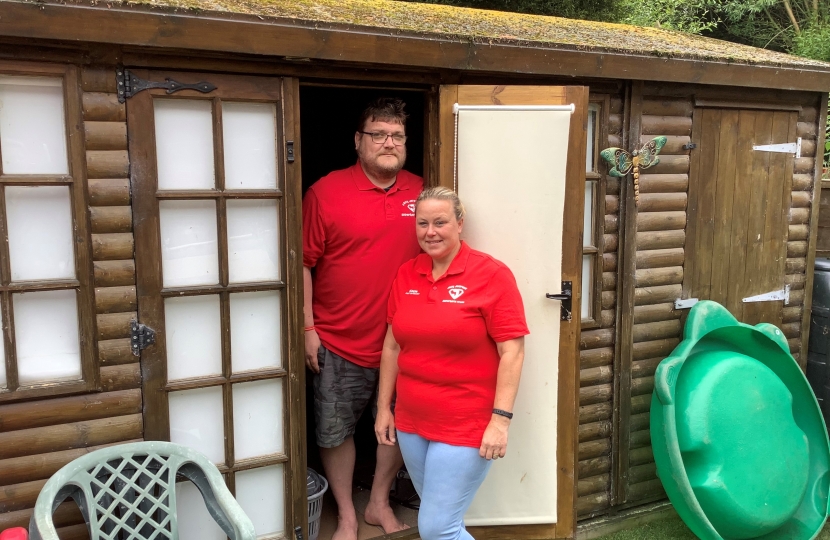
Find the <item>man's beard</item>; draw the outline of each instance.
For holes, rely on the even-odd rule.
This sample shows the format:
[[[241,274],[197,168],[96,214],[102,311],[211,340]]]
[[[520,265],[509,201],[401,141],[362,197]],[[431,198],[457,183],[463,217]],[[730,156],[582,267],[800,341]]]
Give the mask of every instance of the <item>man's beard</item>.
[[[395,165],[388,165],[377,160],[373,161],[369,165],[370,172],[376,172],[385,175],[396,174],[404,167],[406,156],[405,154],[400,156],[395,155],[399,158]]]

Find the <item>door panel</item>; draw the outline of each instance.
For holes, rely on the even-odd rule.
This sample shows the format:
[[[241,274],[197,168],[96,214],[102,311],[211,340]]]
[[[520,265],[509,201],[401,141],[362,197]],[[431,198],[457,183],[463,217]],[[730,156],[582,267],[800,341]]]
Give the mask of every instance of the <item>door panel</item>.
[[[511,430],[507,458],[495,463],[464,520],[472,526],[488,525],[488,538],[527,536],[563,537],[572,534],[575,480],[577,356],[582,239],[587,98],[587,88],[573,87],[453,86],[441,88],[440,119],[442,139],[440,166],[442,185],[453,186],[457,167],[457,189],[468,210],[463,237],[474,247],[492,255],[512,268],[522,294],[531,334],[526,338],[525,363]],[[454,105],[575,105],[575,112],[485,110],[462,111],[457,118],[450,115]],[[571,322],[560,322],[560,302],[545,298],[545,293],[559,293],[562,280],[573,281],[574,302]]]
[[[781,111],[700,108],[695,110],[693,120],[693,140],[698,147],[690,168],[689,207],[684,276],[684,297],[714,300],[726,306],[738,320],[751,324],[764,322],[781,325],[783,301],[743,303],[744,298],[783,289],[784,282],[788,217],[786,199],[791,189],[793,170],[793,154],[756,151],[752,146],[795,142],[797,113]]]
[[[127,102],[136,244],[138,308],[140,322],[157,330],[156,344],[142,353],[142,374],[145,398],[145,439],[182,443],[204,453],[221,469],[229,487],[253,522],[260,538],[279,538],[306,522],[305,485],[305,421],[299,405],[304,403],[301,349],[288,345],[300,342],[296,317],[302,296],[298,267],[299,231],[298,213],[299,173],[284,158],[285,140],[294,138],[294,99],[284,99],[296,86],[294,81],[270,78],[137,72],[137,76],[151,80],[209,81],[218,88],[207,96],[190,90],[170,96],[161,91],[142,92]],[[185,516],[181,530],[183,540],[206,534],[198,518]]]

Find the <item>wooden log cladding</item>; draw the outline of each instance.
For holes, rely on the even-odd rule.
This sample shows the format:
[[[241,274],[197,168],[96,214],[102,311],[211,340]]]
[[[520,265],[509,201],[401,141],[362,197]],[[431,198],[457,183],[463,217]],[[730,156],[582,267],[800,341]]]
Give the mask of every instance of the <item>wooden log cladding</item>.
[[[789,222],[792,224],[805,224],[809,223],[809,218],[810,208],[794,208],[790,210],[790,218]]]
[[[87,67],[81,71],[81,87],[84,92],[94,92],[117,93],[117,83],[114,70],[107,68],[97,68]]]
[[[639,500],[665,498],[666,496],[660,479],[629,485],[629,500]]]
[[[651,395],[643,395],[639,396],[636,396],[631,399],[631,414],[637,414],[649,411],[650,407],[651,399]]]
[[[638,414],[630,417],[629,427],[631,432],[650,429],[650,411],[645,413]]]
[[[634,314],[634,323],[639,324],[663,321],[681,318],[681,310],[675,310],[673,302],[664,303],[645,305],[636,305],[633,310]]]
[[[798,121],[797,124],[797,137],[808,138],[812,139],[816,138],[817,131],[816,124],[811,122],[802,122]]]
[[[609,133],[620,133],[622,126],[622,114],[610,114],[608,119],[608,123],[607,125]]]
[[[609,493],[605,491],[582,497],[578,497],[576,503],[576,512],[578,516],[589,516],[601,513],[609,507]]]
[[[660,268],[674,266],[682,266],[684,261],[684,249],[680,248],[673,248],[669,249],[663,249],[638,251],[636,255],[636,267],[639,269]]]
[[[630,448],[638,448],[650,445],[651,441],[650,434],[650,430],[646,429],[646,430],[637,431],[630,434]]]
[[[806,257],[808,250],[808,241],[791,241],[787,243],[787,257],[794,258]]]
[[[604,253],[603,256],[603,268],[602,268],[604,272],[612,272],[616,271],[617,265],[617,253]]]
[[[100,376],[102,391],[106,392],[132,389],[141,387],[141,376],[139,363],[135,362],[130,364],[107,366],[100,367]]]
[[[616,252],[618,248],[618,234],[604,234],[602,239],[604,252]]]
[[[640,192],[642,198],[642,194],[659,193],[685,193],[688,188],[688,174],[649,174],[640,174]]]
[[[614,326],[616,322],[616,311],[613,309],[606,310],[601,310],[600,315],[600,323],[602,328],[608,328]]]
[[[801,112],[798,117],[798,121],[806,122],[810,123],[816,121],[818,117],[818,108],[814,106],[802,106]]]
[[[93,262],[94,268],[94,282],[95,286],[100,287],[125,286],[135,284],[135,262],[131,259],[125,260],[99,261]]]
[[[89,178],[102,178],[125,177],[129,176],[129,159],[128,152],[125,150],[111,151],[86,151],[87,173]]]
[[[119,313],[100,314],[96,316],[98,333],[97,340],[110,340],[130,337],[130,328],[131,320],[138,320],[137,312],[125,312]]]
[[[631,467],[629,471],[629,480],[632,484],[645,482],[656,479],[656,464],[652,463]]]
[[[807,280],[807,276],[803,274],[798,274],[794,275],[785,275],[785,285],[789,285],[792,290],[799,290],[804,289]]]
[[[603,272],[602,277],[602,291],[615,291],[617,284],[617,277],[616,272]]]
[[[685,231],[681,230],[672,230],[668,231],[660,231],[638,232],[636,240],[638,250],[646,250],[683,248],[685,244]]]
[[[621,147],[622,145],[622,140],[620,136],[618,135],[613,134],[609,134],[608,139],[608,147]]]
[[[794,174],[808,174],[813,171],[816,162],[815,158],[811,157],[803,157],[799,158],[794,158]]]
[[[618,213],[619,209],[619,197],[616,195],[605,195],[605,214],[611,214]]]
[[[659,357],[641,360],[632,362],[631,375],[632,378],[647,377],[653,376],[659,363],[663,360],[664,356],[659,356]]]
[[[686,212],[678,211],[670,212],[654,212],[640,213],[636,216],[637,228],[637,232],[656,231],[681,230],[685,229],[686,221]]]
[[[110,122],[126,122],[126,108],[124,104],[119,103],[116,94],[93,92],[83,93],[82,100],[83,115],[85,122],[93,121]]]
[[[649,169],[652,174],[685,174],[689,172],[690,162],[690,157],[687,155],[662,155],[661,153],[658,163]]]
[[[580,460],[590,459],[606,455],[610,455],[611,449],[611,442],[610,438],[606,438],[578,444],[579,445],[578,454]]]
[[[643,377],[639,378],[632,379],[631,388],[631,394],[635,396],[646,394],[651,394],[654,388],[654,377]]]
[[[614,344],[615,337],[615,333],[613,329],[600,329],[596,330],[589,330],[581,332],[580,341],[580,349],[593,349],[603,347],[608,347]]]
[[[610,469],[611,461],[609,456],[601,456],[603,457],[591,458],[593,459],[580,460],[578,464],[578,478],[585,478],[601,474],[609,473]]]
[[[667,136],[665,144],[661,151],[660,158],[662,160],[663,155],[688,154],[690,149],[683,147],[691,142],[691,138],[688,136]],[[640,144],[644,144],[650,141],[654,137],[647,135],[641,137]]]
[[[584,369],[580,371],[580,387],[586,387],[594,385],[613,382],[614,376],[612,366],[600,366],[600,367]]]
[[[94,233],[129,233],[132,229],[132,212],[130,206],[104,206],[100,207],[89,207],[91,230]]]
[[[635,288],[635,305],[645,305],[672,302],[676,299],[681,297],[682,291],[682,285],[669,285],[650,287]]]
[[[97,313],[131,312],[135,311],[137,306],[136,291],[135,286],[122,286],[120,287],[101,287],[95,288],[95,302]]]
[[[683,266],[670,267],[646,269],[638,269],[635,273],[635,287],[649,287],[663,285],[671,285],[682,284],[683,280]]]
[[[611,365],[613,363],[614,353],[614,347],[605,347],[603,348],[596,348],[588,350],[584,350],[580,351],[580,365],[581,369],[588,369],[598,367]]]
[[[579,443],[611,437],[612,431],[612,425],[610,421],[599,421],[580,425],[578,429],[579,439]],[[0,471],[2,471],[1,466]]]
[[[694,109],[693,101],[686,99],[680,99],[660,98],[648,96],[643,98],[642,110],[642,114],[652,116],[672,116],[691,117]]]
[[[635,343],[632,349],[634,361],[668,356],[679,343],[680,339],[663,339],[656,341]]]
[[[125,206],[130,204],[130,192],[129,179],[124,178],[118,179],[88,179],[89,200],[91,206]]]
[[[813,176],[809,174],[794,174],[792,182],[792,191],[805,191],[811,189],[814,181]],[[641,184],[642,182],[642,175],[641,177]]]
[[[809,235],[809,225],[789,225],[788,230],[788,241],[799,240],[807,240]]]
[[[132,259],[134,251],[134,239],[132,233],[110,233],[108,234],[92,234],[92,239],[93,257],[96,261],[107,260],[117,260]]]
[[[806,260],[803,258],[788,258],[785,263],[785,270],[786,274],[804,273],[806,268]]]
[[[782,313],[782,323],[788,323],[800,321],[802,317],[802,306],[796,306],[790,307],[788,306],[783,308]]]
[[[805,291],[803,290],[796,290],[790,292],[790,306],[800,306],[804,303],[804,299]]]
[[[90,452],[116,444],[123,444],[140,441],[140,439],[134,439],[123,441],[118,441],[110,444],[100,445],[48,453],[29,455],[21,457],[0,460],[0,485],[16,484],[36,480],[47,479],[66,464]]]
[[[609,194],[619,195],[620,191],[620,179],[615,177],[605,175],[606,189],[606,193]],[[642,175],[641,180],[642,182]]]
[[[26,455],[46,453],[139,438],[142,436],[142,415],[138,413],[128,415],[27,429],[0,433],[0,459],[7,459]]]
[[[616,304],[616,291],[603,291],[601,294],[601,308],[604,310],[613,309]]]
[[[687,195],[684,193],[641,193],[640,197],[639,212],[646,212],[681,211],[686,211],[687,201]]]
[[[613,396],[613,384],[602,384],[598,385],[590,386],[584,388],[580,388],[579,393],[579,402],[581,406],[604,402],[608,402],[612,400]]]
[[[794,191],[791,195],[791,206],[794,208],[805,208],[809,207],[812,203],[812,193],[805,191]]]
[[[806,139],[802,140],[801,151],[801,157],[815,157],[816,153],[816,140]]]
[[[796,338],[788,339],[788,343],[791,354],[796,355],[794,354],[800,352],[801,346],[801,337]]]
[[[608,402],[579,407],[579,423],[584,424],[607,420],[610,420],[612,415],[612,404]]]
[[[138,362],[138,358],[132,355],[131,344],[129,337],[121,339],[117,339],[98,341],[99,360],[101,364],[107,366],[128,364]]]
[[[619,219],[617,215],[605,215],[604,218],[604,231],[607,233],[614,233],[618,231]]]
[[[610,474],[603,474],[584,479],[578,479],[577,490],[578,496],[583,496],[606,491],[610,488]]]
[[[787,323],[781,324],[780,329],[784,336],[789,339],[794,338],[800,336],[801,330],[801,325],[799,321],[794,323]]]
[[[652,447],[648,446],[635,449],[631,449],[629,452],[629,463],[631,466],[640,465],[652,462],[654,462]]]
[[[72,501],[60,505],[53,514],[52,519],[54,525],[58,528],[83,523],[83,518],[77,505]],[[0,531],[8,528],[19,527],[27,528],[33,512],[32,508],[5,513],[0,513]]]
[[[43,479],[24,483],[0,487],[0,513],[10,512],[34,507],[38,496],[47,479]]]
[[[691,136],[692,122],[691,116],[681,116],[645,115],[641,116],[641,124],[642,134],[655,136],[660,135],[668,135]]]
[[[52,399],[9,404],[0,407],[0,433],[81,421],[94,420],[114,416],[122,416],[141,412],[142,402],[140,390],[134,389],[115,392],[89,394]]]
[[[89,540],[89,533],[86,524],[80,524],[71,526],[58,528],[56,530],[60,539],[61,540]]]
[[[86,150],[127,150],[127,127],[125,122],[109,122],[87,121],[84,122],[86,146]]]
[[[635,324],[632,332],[634,343],[653,341],[680,336],[682,328],[680,320],[669,320],[664,321],[640,324]]]

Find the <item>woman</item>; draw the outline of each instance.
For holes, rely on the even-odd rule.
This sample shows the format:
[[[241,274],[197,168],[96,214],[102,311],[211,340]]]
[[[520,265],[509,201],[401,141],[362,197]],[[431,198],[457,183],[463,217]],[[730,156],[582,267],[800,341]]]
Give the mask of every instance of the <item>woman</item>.
[[[416,201],[416,235],[424,253],[400,267],[388,301],[388,327],[381,359],[376,435],[380,444],[391,445],[399,442],[406,465],[420,498],[419,533],[424,540],[449,539],[473,539],[464,528],[463,517],[493,461],[506,455],[509,423],[522,369],[524,337],[528,332],[521,298],[513,275],[504,264],[460,241],[465,211],[454,191],[439,187],[425,190]],[[397,384],[395,414],[390,407]]]

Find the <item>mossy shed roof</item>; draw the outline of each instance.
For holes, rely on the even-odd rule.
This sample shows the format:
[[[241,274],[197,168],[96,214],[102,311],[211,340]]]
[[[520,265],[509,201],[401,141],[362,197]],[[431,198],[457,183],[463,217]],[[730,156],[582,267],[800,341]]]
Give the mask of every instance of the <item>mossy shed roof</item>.
[[[767,50],[664,29],[493,11],[388,0],[113,0],[63,0],[62,4],[157,11],[172,11],[181,14],[232,18],[247,16],[306,24],[357,27],[479,43],[502,43],[581,50],[745,64],[826,70],[830,70],[830,64]],[[26,0],[41,4],[44,0]]]

